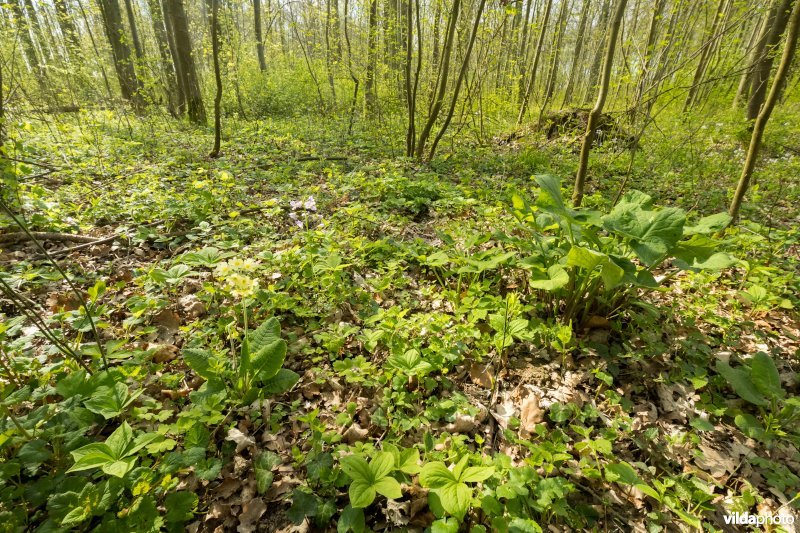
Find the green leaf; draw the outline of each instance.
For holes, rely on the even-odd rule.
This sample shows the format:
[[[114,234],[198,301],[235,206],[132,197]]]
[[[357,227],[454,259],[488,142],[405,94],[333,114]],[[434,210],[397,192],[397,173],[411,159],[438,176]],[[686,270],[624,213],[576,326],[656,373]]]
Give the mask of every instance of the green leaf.
[[[341,514],[337,523],[337,533],[348,533],[352,531],[354,533],[363,533],[366,529],[366,525],[364,513],[362,509],[352,507],[352,505],[348,505]]]
[[[284,361],[287,349],[287,345],[285,341],[279,339],[259,349],[258,351],[251,355],[250,368],[246,368],[243,364],[240,368],[241,372],[246,372],[251,376],[261,380],[265,380],[276,376]]]
[[[248,337],[248,341],[251,353],[255,353],[281,339],[280,324],[277,318],[273,317],[264,322],[255,330],[249,333]]]
[[[633,486],[643,493],[651,497],[657,501],[662,503],[662,498],[660,494],[654,489],[648,485],[643,483],[639,483]]]
[[[134,468],[136,460],[136,457],[130,457],[118,460],[106,464],[101,467],[102,471],[106,474],[121,478],[125,476],[128,472]]]
[[[452,472],[446,467],[444,463],[436,461],[427,463],[422,467],[419,478],[422,487],[434,489],[443,487],[449,484],[456,483],[458,480],[454,477]]]
[[[522,518],[514,518],[510,523],[508,529],[508,533],[542,533],[542,527],[536,522],[534,520]]]
[[[91,411],[102,416],[106,419],[110,419],[120,415],[143,391],[142,389],[136,391],[131,395],[127,386],[123,383],[117,383],[112,387],[101,386],[97,388],[89,399],[84,402],[84,406]]]
[[[272,470],[281,463],[281,458],[276,453],[269,451],[265,451],[255,456],[253,463],[257,485],[258,494],[264,494],[270,487],[274,478]]]
[[[181,491],[171,493],[166,496],[165,503],[166,512],[165,519],[168,523],[182,523],[188,521],[194,516],[194,512],[199,502],[198,496],[194,492]]]
[[[127,422],[123,422],[106,440],[106,444],[112,452],[112,456],[116,459],[120,459],[126,456],[126,451],[128,447],[133,439],[133,433],[131,427]]]
[[[31,472],[35,471],[37,467],[51,458],[53,454],[48,447],[47,442],[41,439],[36,439],[24,444],[17,453],[17,457],[24,465]]]
[[[262,388],[266,394],[275,395],[281,394],[289,390],[299,381],[300,377],[298,374],[288,369],[281,368],[275,376],[262,381]]]
[[[393,455],[388,452],[378,452],[370,462],[369,467],[372,474],[372,480],[377,481],[384,477],[389,475],[394,468],[395,463]]]
[[[469,508],[472,497],[472,489],[464,483],[458,483],[454,482],[434,490],[438,496],[441,504],[444,510],[451,515],[461,519],[465,515]]]
[[[629,485],[637,485],[642,483],[636,472],[630,464],[624,461],[622,462],[608,465],[605,469],[605,475],[608,482],[617,482]]]
[[[460,476],[460,482],[481,482],[487,479],[493,475],[495,470],[494,467],[467,467]]]
[[[779,373],[777,368],[772,358],[767,354],[763,352],[758,352],[751,360],[750,365],[751,371],[750,375],[752,382],[760,393],[769,398],[775,399],[783,397],[785,393],[781,385]]]
[[[186,363],[197,375],[207,380],[215,379],[217,376],[216,372],[212,371],[209,361],[213,356],[210,351],[204,349],[194,348],[184,348],[182,351],[183,356]]]
[[[689,226],[684,228],[684,235],[706,234],[713,234],[725,228],[730,222],[732,220],[730,215],[725,212],[721,212],[701,218],[695,226]]]
[[[395,468],[407,474],[413,475],[419,473],[422,468],[418,465],[420,458],[419,451],[415,448],[408,448],[399,453],[396,457],[396,461]]]
[[[753,438],[757,440],[763,440],[765,435],[765,431],[761,423],[753,415],[747,414],[738,414],[734,420],[735,424],[741,429],[744,434],[750,438]]]
[[[349,488],[350,505],[355,508],[363,508],[369,506],[374,500],[376,496],[376,491],[371,482],[365,481],[360,479],[356,479],[351,484]]]
[[[744,370],[740,368],[736,369],[732,368],[728,363],[718,360],[716,364],[717,371],[727,380],[729,384],[738,395],[745,400],[757,406],[766,406],[769,402],[756,388],[749,374]]]
[[[75,464],[66,472],[73,472],[91,469],[100,467],[108,463],[115,461],[114,452],[104,443],[91,443],[71,452]]]
[[[547,269],[547,276],[539,279],[532,279],[529,284],[532,288],[550,291],[555,291],[565,286],[569,281],[569,275],[561,265],[553,265]]]
[[[683,210],[676,208],[666,208],[656,211],[646,210],[641,207],[647,204],[640,201],[635,202],[627,202],[624,198],[610,213],[601,218],[605,229],[627,238],[631,247],[638,257],[646,266],[651,267],[669,254],[681,238],[683,234],[683,226],[686,218]]]
[[[365,459],[358,455],[350,455],[341,459],[340,463],[343,471],[354,480],[359,480],[371,484],[373,480],[372,476],[372,472],[369,465]]]
[[[376,481],[373,485],[374,490],[379,494],[391,499],[396,499],[402,497],[401,487],[398,481],[392,477],[386,476]]]
[[[541,189],[540,193],[536,201],[537,206],[546,211],[570,219],[573,215],[573,211],[566,206],[561,191],[561,180],[551,175],[538,175],[533,178]]]

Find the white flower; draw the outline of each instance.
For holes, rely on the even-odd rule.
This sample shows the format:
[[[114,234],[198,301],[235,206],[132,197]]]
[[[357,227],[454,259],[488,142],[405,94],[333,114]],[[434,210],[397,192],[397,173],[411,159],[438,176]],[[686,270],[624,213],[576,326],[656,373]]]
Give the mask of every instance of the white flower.
[[[308,198],[303,204],[304,209],[311,211],[316,212],[317,208],[315,200],[313,196],[309,196]]]

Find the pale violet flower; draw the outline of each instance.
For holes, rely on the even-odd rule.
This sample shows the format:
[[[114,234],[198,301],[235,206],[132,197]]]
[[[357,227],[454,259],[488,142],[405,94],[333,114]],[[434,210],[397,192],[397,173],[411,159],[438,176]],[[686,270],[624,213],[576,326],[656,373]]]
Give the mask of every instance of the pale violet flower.
[[[309,196],[305,202],[303,204],[304,209],[311,211],[316,212],[317,208],[315,200],[313,196]]]

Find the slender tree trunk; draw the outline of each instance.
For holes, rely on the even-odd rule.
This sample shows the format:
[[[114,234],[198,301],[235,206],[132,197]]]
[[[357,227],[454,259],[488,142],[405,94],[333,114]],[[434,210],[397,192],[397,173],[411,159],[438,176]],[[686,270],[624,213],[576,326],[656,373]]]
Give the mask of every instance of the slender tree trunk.
[[[138,107],[142,107],[141,84],[136,75],[131,54],[124,31],[118,0],[99,0],[105,31],[111,47],[114,63],[123,97]]]
[[[14,21],[18,32],[22,41],[22,48],[29,70],[37,74],[37,80],[41,88],[44,88],[44,73],[38,57],[37,51],[30,32],[30,25],[21,6],[16,0],[12,0],[10,4],[14,17]]]
[[[746,51],[747,66],[742,73],[732,105],[733,110],[738,108],[743,100],[749,96],[749,89],[751,82],[753,67],[757,59],[757,50],[759,41],[766,25],[769,16],[767,12],[762,20],[753,25],[752,33]]]
[[[68,10],[66,0],[54,0],[54,5],[56,9],[57,18],[65,36],[65,40],[67,44],[70,54],[81,54],[80,42],[77,30],[72,17]]]
[[[265,49],[262,31],[261,6],[261,0],[253,0],[254,20],[254,29],[255,33],[257,54],[260,71],[265,72],[267,68],[265,57]]]
[[[701,54],[683,107],[683,112],[688,111],[693,105],[702,80],[716,40],[719,36],[717,34],[717,29],[722,17],[726,0],[720,0],[711,25],[707,32],[704,33],[701,43]]]
[[[221,109],[222,85],[219,56],[220,49],[219,34],[219,0],[212,0],[211,15],[211,27],[212,53],[215,82],[214,117],[214,145],[209,155],[212,159],[220,156],[221,132]]]
[[[168,109],[171,115],[175,117],[179,116],[179,89],[177,83],[177,78],[172,57],[170,53],[169,40],[166,30],[162,10],[158,0],[148,0],[148,5],[152,25],[161,62],[163,75],[165,81],[164,85],[167,93]]]
[[[465,80],[472,52],[480,25],[484,9],[486,4],[486,0],[480,0],[472,29],[459,73],[458,77],[455,84],[451,98],[451,103],[444,121],[432,144],[426,160],[431,160],[435,154],[439,142],[448,128],[454,114],[455,107],[457,103],[463,81]]]
[[[545,85],[544,101],[540,109],[539,118],[540,122],[544,114],[548,105],[554,94],[559,68],[560,67],[559,60],[568,11],[567,8],[568,4],[566,0],[562,0],[562,4],[558,19],[557,30],[557,34],[552,53],[551,63],[547,79]]]
[[[367,63],[365,86],[365,100],[367,115],[373,115],[377,106],[377,96],[375,86],[375,74],[377,59],[377,0],[370,0],[368,30],[368,40]]]
[[[445,40],[442,52],[442,61],[438,75],[438,84],[436,87],[434,96],[431,102],[427,119],[420,134],[415,150],[415,156],[419,159],[423,158],[429,136],[442,108],[447,87],[447,82],[449,74],[450,63],[455,37],[457,21],[460,13],[461,5],[461,0],[454,0],[453,6],[445,36]]]
[[[634,101],[634,107],[638,107],[644,94],[652,66],[658,28],[666,1],[664,0],[656,0],[651,18],[645,50],[645,55],[640,76],[637,85]]]
[[[336,106],[336,94],[334,74],[334,63],[333,52],[331,42],[331,27],[334,23],[332,19],[332,9],[331,0],[326,0],[325,39],[325,54],[327,75],[333,103]]]
[[[598,46],[590,69],[586,91],[583,99],[584,103],[589,103],[594,96],[597,87],[596,83],[600,78],[600,69],[603,58],[603,45],[604,37],[599,38],[600,45]],[[603,3],[598,23],[598,29],[602,37],[606,35],[610,10],[610,0],[605,0]]]
[[[774,61],[776,51],[788,22],[792,0],[782,0],[775,15],[773,24],[769,31],[765,48],[754,69],[752,81],[751,95],[747,106],[747,119],[751,121],[756,119],[764,103],[767,92],[767,85]]]
[[[524,119],[527,109],[532,91],[535,84],[537,72],[547,28],[552,6],[552,0],[547,1],[541,27],[533,60],[528,77],[526,87],[521,102],[520,109],[517,120],[517,126],[521,125]]]
[[[517,90],[517,102],[521,102],[525,92],[525,69],[527,56],[527,52],[529,36],[528,36],[531,24],[530,15],[534,0],[527,0],[525,8],[525,14],[522,23],[522,31],[516,56],[517,69],[518,73]]]
[[[352,51],[349,33],[348,23],[349,15],[349,0],[344,0],[344,35],[346,47],[348,70],[354,85],[353,94],[348,125],[348,134],[351,136],[356,113],[360,81],[354,71],[352,63]]]
[[[571,102],[572,94],[574,87],[576,73],[582,59],[582,54],[585,41],[584,36],[588,18],[588,13],[590,4],[590,0],[584,0],[577,32],[575,50],[573,55],[573,59],[565,91],[562,107],[568,107]],[[664,0],[658,0],[663,4]]]
[[[599,91],[597,100],[589,115],[587,126],[583,139],[573,193],[573,203],[576,208],[581,205],[584,193],[589,156],[595,136],[595,129],[601,116],[608,93],[613,62],[617,39],[627,0],[619,0],[609,30],[608,39]]]
[[[742,173],[729,209],[729,213],[733,221],[737,220],[743,200],[748,188],[757,161],[762,139],[766,125],[774,108],[778,101],[780,94],[787,79],[795,52],[800,31],[800,1],[795,1],[793,9],[791,13],[789,27],[781,60],[772,82],[769,93],[754,122],[750,143]]]
[[[187,104],[188,115],[191,121],[197,124],[205,124],[207,119],[199,84],[186,14],[182,0],[164,0],[165,18],[170,21],[166,28],[171,32],[170,39],[174,42],[176,70],[179,76],[181,88],[184,92],[184,97]]]
[[[137,58],[141,60],[144,56],[144,52],[140,40],[132,2],[131,0],[124,0],[128,21],[131,32],[134,49]]]

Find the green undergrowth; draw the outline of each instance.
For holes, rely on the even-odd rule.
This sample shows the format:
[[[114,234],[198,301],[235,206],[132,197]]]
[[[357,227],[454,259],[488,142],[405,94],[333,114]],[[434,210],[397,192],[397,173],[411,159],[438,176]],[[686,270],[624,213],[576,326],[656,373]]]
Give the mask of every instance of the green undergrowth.
[[[564,202],[574,155],[564,146],[464,147],[428,166],[392,155],[395,146],[375,143],[365,131],[342,143],[343,135],[278,121],[235,122],[218,161],[197,155],[209,135],[171,122],[127,122],[110,115],[87,116],[80,128],[64,123],[54,133],[35,129],[14,149],[16,159],[47,161],[57,170],[43,174],[35,165],[13,164],[4,169],[5,200],[31,230],[120,237],[108,243],[76,250],[59,261],[75,289],[29,243],[2,244],[0,482],[0,522],[5,530],[167,530],[262,527],[265,531],[304,522],[313,530],[541,531],[549,526],[581,530],[698,528],[721,532],[726,513],[796,513],[800,480],[798,380],[798,230],[782,217],[753,216],[723,235],[726,190],[710,191],[694,180],[696,165],[664,173],[652,164],[657,154],[643,156],[618,203],[611,205],[620,181],[618,153],[600,149],[594,163],[598,188],[577,211]],[[784,173],[765,175],[756,194],[779,194]]]

